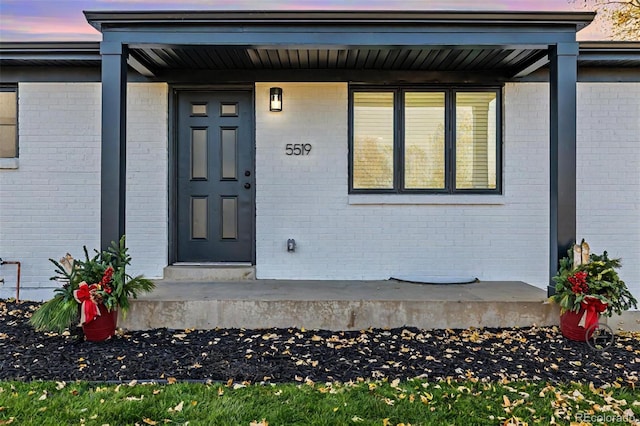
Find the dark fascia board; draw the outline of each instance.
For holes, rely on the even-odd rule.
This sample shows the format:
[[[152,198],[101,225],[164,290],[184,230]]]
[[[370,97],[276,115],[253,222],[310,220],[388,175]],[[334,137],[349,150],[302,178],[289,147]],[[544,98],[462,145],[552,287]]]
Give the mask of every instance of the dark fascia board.
[[[640,42],[632,41],[592,41],[588,42],[579,42],[579,61],[583,62],[596,61],[635,61],[640,62]]]
[[[590,51],[591,50],[605,50],[609,51],[620,50],[635,50],[640,52],[640,41],[580,41],[579,44],[580,50]]]
[[[101,60],[99,42],[66,42],[53,41],[49,42],[0,42],[0,60],[57,60],[74,61]]]
[[[587,26],[595,16],[595,12],[549,12],[477,11],[412,11],[379,10],[375,11],[114,11],[84,11],[86,20],[101,33],[104,26],[156,25],[161,24],[177,26],[197,24],[227,25],[231,24],[288,25],[341,25],[345,24],[362,25],[383,23],[393,25],[424,24],[471,24],[475,25],[490,24],[543,25],[573,25],[577,31]]]
[[[633,56],[637,59],[640,59],[640,41],[583,41],[578,44],[580,48],[580,59],[590,60],[590,57],[606,55],[612,59],[616,59],[616,56],[621,56],[628,57]],[[622,57],[617,59],[623,59]]]

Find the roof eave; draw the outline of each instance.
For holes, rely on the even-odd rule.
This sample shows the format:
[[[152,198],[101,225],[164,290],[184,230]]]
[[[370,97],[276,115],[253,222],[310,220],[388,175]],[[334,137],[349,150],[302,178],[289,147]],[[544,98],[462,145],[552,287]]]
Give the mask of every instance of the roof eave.
[[[28,42],[0,42],[0,60],[42,60],[57,61],[61,60],[70,61],[100,61],[100,42],[68,41],[30,41]]]
[[[587,26],[595,16],[595,12],[559,12],[469,11],[399,11],[395,10],[357,11],[319,11],[314,11],[111,11],[84,11],[85,19],[101,33],[104,25],[114,26],[138,24],[171,24],[175,25],[192,24],[259,24],[264,25],[293,24],[302,25],[312,23],[318,25],[328,25],[345,24],[364,25],[383,22],[389,24],[431,24],[435,23],[486,24],[500,24],[511,23],[516,24],[563,25],[574,25],[577,31]]]

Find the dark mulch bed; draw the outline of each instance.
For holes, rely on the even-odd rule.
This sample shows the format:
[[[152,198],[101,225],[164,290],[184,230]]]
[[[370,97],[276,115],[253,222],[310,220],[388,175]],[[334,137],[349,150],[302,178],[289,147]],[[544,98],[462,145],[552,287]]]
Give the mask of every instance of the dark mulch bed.
[[[163,329],[122,333],[106,342],[98,343],[85,342],[77,336],[35,332],[26,321],[39,304],[28,302],[17,303],[0,299],[0,380],[116,381],[143,380],[215,380],[290,382],[309,380],[318,382],[366,379],[404,379],[421,377],[431,380],[450,378],[489,380],[536,380],[592,382],[597,385],[616,382],[628,385],[637,384],[640,367],[640,333],[616,336],[615,344],[605,351],[597,351],[582,343],[565,340],[555,327],[507,329],[443,330],[421,330],[409,327],[387,330],[380,329],[346,332],[291,329],[246,330],[242,329],[196,330],[171,330]]]

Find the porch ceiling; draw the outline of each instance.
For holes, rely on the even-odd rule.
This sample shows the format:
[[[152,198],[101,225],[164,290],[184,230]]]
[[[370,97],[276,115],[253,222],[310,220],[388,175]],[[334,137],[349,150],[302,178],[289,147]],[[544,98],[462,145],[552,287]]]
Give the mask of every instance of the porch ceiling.
[[[173,46],[169,47],[140,47],[131,49],[128,54],[154,74],[169,69],[229,70],[238,69],[265,70],[302,69],[396,70],[443,71],[488,71],[493,70],[508,74],[512,74],[531,65],[546,55],[546,49],[506,48],[458,48],[454,47],[422,48],[359,48],[337,49],[244,48],[216,46]]]

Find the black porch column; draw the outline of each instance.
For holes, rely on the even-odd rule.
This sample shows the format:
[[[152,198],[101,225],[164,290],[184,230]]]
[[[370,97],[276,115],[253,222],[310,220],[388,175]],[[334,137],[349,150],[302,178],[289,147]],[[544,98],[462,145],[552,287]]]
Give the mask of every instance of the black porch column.
[[[565,256],[569,247],[576,241],[576,95],[578,43],[559,43],[550,47],[549,55],[550,65],[550,264],[548,293],[552,295],[555,291],[555,285],[551,279],[556,273],[559,266],[559,259]]]
[[[127,72],[127,47],[118,42],[102,42],[100,48],[102,59],[102,118],[101,163],[101,237],[100,244],[102,249],[109,247],[112,241],[118,241],[125,232],[125,193],[126,171],[126,106]]]

